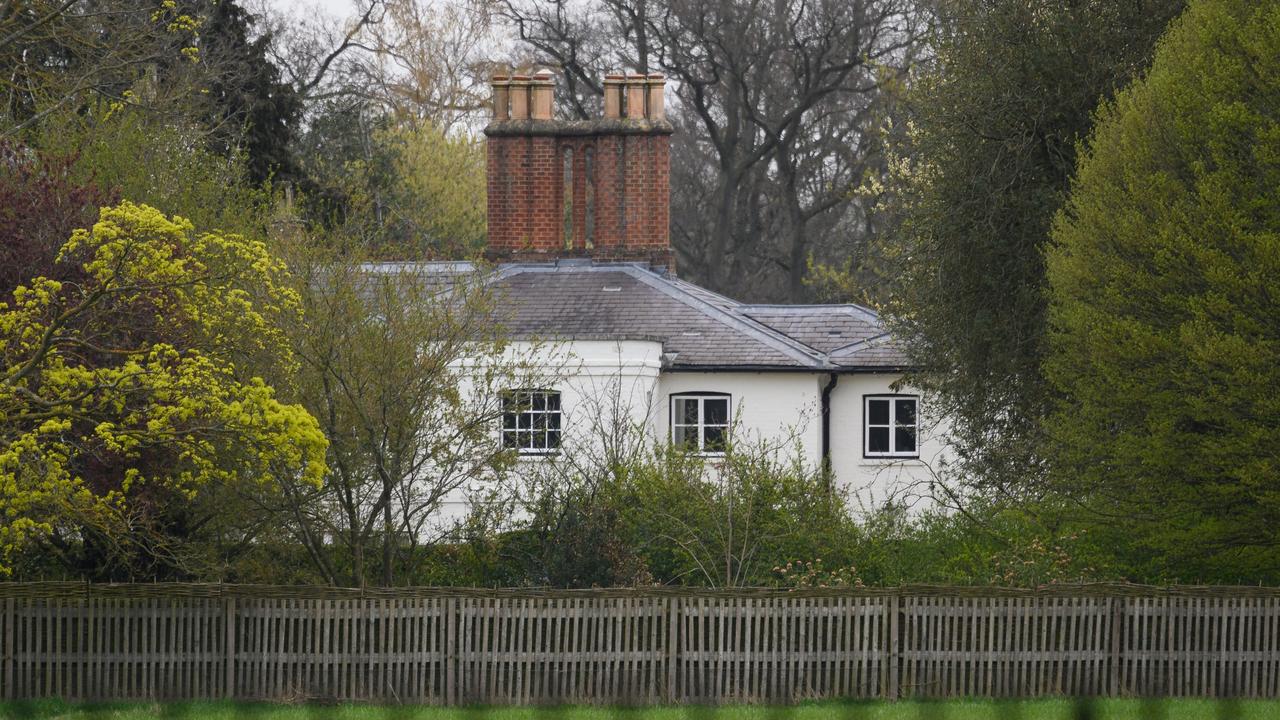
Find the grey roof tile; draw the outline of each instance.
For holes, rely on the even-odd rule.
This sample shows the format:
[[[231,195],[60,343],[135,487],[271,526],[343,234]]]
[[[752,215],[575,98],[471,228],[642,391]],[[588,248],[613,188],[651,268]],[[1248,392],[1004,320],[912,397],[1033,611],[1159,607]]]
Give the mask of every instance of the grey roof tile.
[[[555,263],[501,265],[491,279],[500,321],[514,337],[553,340],[577,339],[660,340],[672,368],[810,369],[824,371],[846,368],[903,367],[906,357],[886,333],[874,311],[855,305],[815,305],[803,306],[747,305],[639,264],[566,261]],[[432,263],[419,266],[443,289],[460,275],[475,270],[467,263]],[[389,272],[406,266],[399,264],[370,265],[374,271]]]

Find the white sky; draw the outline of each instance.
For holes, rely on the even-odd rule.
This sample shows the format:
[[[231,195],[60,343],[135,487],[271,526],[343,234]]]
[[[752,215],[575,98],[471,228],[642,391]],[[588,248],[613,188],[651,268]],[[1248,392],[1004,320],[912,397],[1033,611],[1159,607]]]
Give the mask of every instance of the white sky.
[[[286,15],[298,16],[313,15],[318,11],[337,20],[342,20],[354,14],[355,5],[352,0],[265,0],[264,4]]]

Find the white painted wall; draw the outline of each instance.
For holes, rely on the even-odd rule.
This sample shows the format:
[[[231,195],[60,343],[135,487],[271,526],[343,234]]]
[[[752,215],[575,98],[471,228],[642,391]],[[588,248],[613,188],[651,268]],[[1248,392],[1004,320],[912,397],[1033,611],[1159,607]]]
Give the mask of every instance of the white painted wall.
[[[930,481],[946,459],[944,436],[948,426],[931,411],[928,398],[912,388],[891,389],[901,376],[897,374],[842,374],[831,396],[831,460],[836,480],[849,494],[855,505],[868,509],[881,506],[890,501],[903,502],[917,508],[926,507]],[[919,459],[879,458],[864,458],[864,396],[887,394],[920,395]]]
[[[659,385],[660,405],[655,429],[662,440],[670,440],[670,398],[673,394],[691,392],[722,392],[731,395],[730,409],[734,422],[735,441],[776,447],[788,453],[798,440],[807,464],[816,467],[820,460],[821,419],[820,410],[820,390],[826,376],[811,373],[763,372],[681,372],[664,372]]]
[[[532,374],[541,378],[537,385],[561,392],[564,435],[562,453],[603,453],[604,447],[626,433],[634,443],[638,432],[648,441],[667,442],[670,437],[670,398],[674,393],[701,392],[729,393],[736,440],[778,447],[781,452],[792,452],[797,445],[810,467],[821,462],[821,393],[830,376],[825,373],[793,372],[713,372],[663,371],[661,367],[662,346],[657,341],[579,341],[544,346],[517,342],[510,347],[511,357],[534,358]],[[921,432],[919,459],[864,458],[863,398],[870,394],[920,394],[908,389],[892,390],[899,374],[841,374],[831,396],[831,461],[837,485],[849,494],[853,509],[870,509],[894,500],[920,507],[934,473],[945,458],[943,437],[946,427],[929,410],[927,397],[920,400]],[[519,472],[537,472],[556,459],[529,455],[519,462]],[[466,509],[465,497],[460,494],[450,498],[450,517],[459,517]],[[501,440],[495,425],[494,442]]]

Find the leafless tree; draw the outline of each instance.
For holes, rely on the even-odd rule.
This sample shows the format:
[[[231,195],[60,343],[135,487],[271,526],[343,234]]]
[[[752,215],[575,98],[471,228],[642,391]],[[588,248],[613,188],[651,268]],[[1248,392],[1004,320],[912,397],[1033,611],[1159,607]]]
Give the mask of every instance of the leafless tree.
[[[882,171],[884,162],[876,134],[908,69],[920,53],[929,15],[910,0],[602,0],[584,5],[563,0],[500,0],[503,13],[535,61],[560,68],[568,89],[563,105],[582,117],[593,114],[605,70],[664,71],[673,82],[672,119],[680,131],[673,156],[672,231],[682,273],[715,289],[745,297],[798,300],[808,296],[805,280],[809,261],[840,259],[858,251],[871,230],[867,209],[855,189]]]

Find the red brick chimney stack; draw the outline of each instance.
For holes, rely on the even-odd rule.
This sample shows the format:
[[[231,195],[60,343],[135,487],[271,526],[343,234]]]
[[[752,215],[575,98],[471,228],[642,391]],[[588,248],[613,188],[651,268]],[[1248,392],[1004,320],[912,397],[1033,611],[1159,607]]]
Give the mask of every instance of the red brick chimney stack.
[[[607,75],[604,80],[604,117],[585,121],[556,120],[553,116],[555,80],[549,71],[529,75],[493,76],[493,119],[484,131],[488,138],[488,258],[500,262],[534,262],[576,257],[607,261],[645,262],[674,270],[669,240],[669,143],[672,127],[665,119],[663,99],[665,80],[661,74]]]

